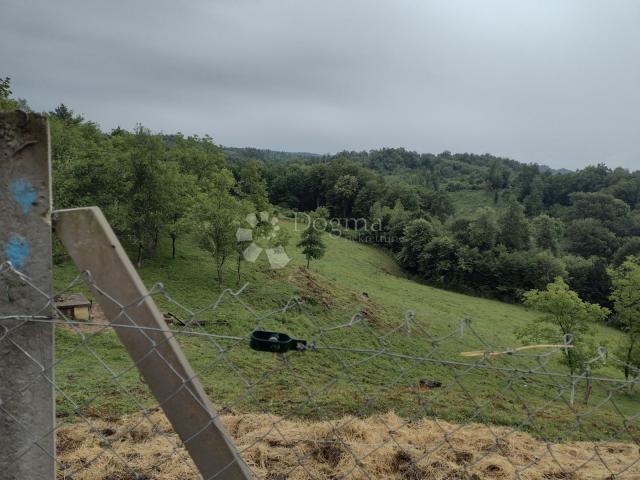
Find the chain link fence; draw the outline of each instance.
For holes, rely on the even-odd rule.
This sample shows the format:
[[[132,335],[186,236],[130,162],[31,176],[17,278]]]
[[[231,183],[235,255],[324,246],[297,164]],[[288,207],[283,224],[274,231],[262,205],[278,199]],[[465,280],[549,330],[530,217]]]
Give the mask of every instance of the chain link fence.
[[[105,291],[87,271],[53,296],[47,295],[8,262],[0,266],[0,292],[8,301],[22,289],[35,291],[40,299],[21,315],[0,316],[0,348],[32,358],[17,333],[33,324],[52,324],[55,330],[55,359],[53,365],[43,365],[34,358],[29,372],[2,372],[2,376],[23,375],[22,389],[43,378],[54,384],[56,395],[55,433],[57,441],[55,460],[58,479],[202,479],[186,448],[199,441],[197,433],[185,439],[176,434],[162,411],[170,397],[158,401],[138,371],[143,362],[163,362],[162,347],[155,334],[177,341],[215,407],[211,422],[221,422],[254,477],[265,479],[454,479],[514,478],[527,479],[573,479],[640,478],[638,439],[638,395],[633,387],[639,378],[624,379],[617,359],[603,350],[576,375],[569,375],[560,360],[571,346],[569,338],[559,338],[558,345],[524,349],[486,343],[471,319],[463,319],[444,333],[433,334],[433,319],[418,318],[410,311],[393,326],[360,311],[339,325],[313,313],[317,307],[295,298],[283,300],[279,308],[262,310],[247,284],[236,291],[226,290],[207,305],[185,305],[158,283],[138,303],[153,299],[165,316],[168,327],[161,330],[137,325],[126,304],[119,304],[119,318],[109,320],[95,302],[90,313],[59,308],[65,295],[81,293],[91,300],[98,294],[115,302],[113,292]],[[120,331],[131,329],[147,337],[147,352],[133,362],[115,332],[114,323]],[[43,449],[29,424],[19,424],[32,450]],[[0,415],[6,423],[17,417],[0,399]],[[180,380],[172,396],[189,389],[189,379],[174,371]],[[224,468],[209,478],[235,478]],[[17,452],[9,462],[29,453]]]

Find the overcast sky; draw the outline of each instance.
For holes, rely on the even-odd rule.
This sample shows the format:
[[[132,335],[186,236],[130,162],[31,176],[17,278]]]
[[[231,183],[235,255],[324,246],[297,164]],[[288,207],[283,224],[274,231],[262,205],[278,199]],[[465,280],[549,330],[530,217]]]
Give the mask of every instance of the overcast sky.
[[[138,122],[156,131],[210,134],[219,144],[322,153],[399,146],[422,152],[487,152],[558,167],[576,168],[599,162],[640,170],[640,1],[634,0],[213,0],[186,1],[168,0],[0,0],[0,76],[11,76],[15,95],[26,98],[35,110],[50,110],[62,101],[108,130],[117,125],[130,129]]]

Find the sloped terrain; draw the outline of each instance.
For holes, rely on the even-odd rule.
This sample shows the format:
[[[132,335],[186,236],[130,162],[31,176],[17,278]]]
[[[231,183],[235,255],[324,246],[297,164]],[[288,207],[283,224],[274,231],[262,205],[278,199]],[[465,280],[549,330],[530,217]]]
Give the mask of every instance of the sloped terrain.
[[[637,423],[638,393],[629,394],[610,382],[594,382],[588,405],[583,402],[584,384],[578,384],[576,405],[570,407],[566,371],[552,350],[539,366],[535,357],[464,358],[460,353],[476,350],[502,351],[521,345],[513,332],[536,316],[522,307],[431,288],[406,278],[389,255],[380,249],[327,235],[328,254],[306,271],[303,258],[294,246],[286,247],[293,260],[284,270],[272,271],[263,257],[255,264],[242,264],[241,283],[236,283],[233,264],[227,265],[227,286],[237,290],[247,283],[237,302],[216,284],[212,260],[189,237],[180,241],[177,259],[170,259],[169,245],[162,244],[156,258],[147,262],[140,272],[149,287],[161,281],[169,298],[158,292],[156,298],[162,310],[185,321],[195,313],[204,322],[193,328],[171,325],[210,397],[223,411],[223,421],[260,477],[271,480],[314,478],[499,479],[514,478],[516,470],[522,479],[601,479],[625,470],[615,478],[640,478],[638,447],[632,443],[640,434]],[[141,407],[152,408],[155,404],[111,329],[57,329],[57,384],[66,397],[58,400],[60,459],[71,470],[84,466],[73,478],[111,480],[192,478],[187,462],[180,460],[167,438],[179,443],[160,413],[152,414],[156,429],[139,414]],[[318,349],[281,356],[249,350],[247,336],[257,326],[315,342]],[[56,267],[57,288],[64,289],[77,274],[69,264]],[[598,326],[598,338],[614,346],[621,335],[612,328]],[[599,376],[623,379],[620,371],[612,361],[596,372]],[[292,223],[282,222],[296,244],[299,233]],[[293,297],[303,302],[301,308],[284,308]],[[212,342],[201,334],[231,337]],[[92,426],[77,419],[84,416]]]

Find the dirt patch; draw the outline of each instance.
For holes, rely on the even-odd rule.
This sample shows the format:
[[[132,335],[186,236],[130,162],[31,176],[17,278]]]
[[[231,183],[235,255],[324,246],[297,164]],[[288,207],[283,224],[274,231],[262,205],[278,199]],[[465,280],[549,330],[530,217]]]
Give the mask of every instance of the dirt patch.
[[[372,300],[367,292],[363,292],[360,294],[356,295],[357,300],[362,304],[362,308],[360,313],[366,318],[369,323],[373,325],[381,325],[380,317],[379,308],[377,304]]]
[[[360,315],[373,325],[381,325],[381,319],[380,308],[376,302],[371,298],[367,292],[358,293],[354,292],[348,292],[337,287],[329,280],[316,273],[314,273],[302,266],[289,275],[288,281],[294,284],[298,289],[300,298],[307,303],[314,305],[319,305],[325,309],[329,309],[336,305],[336,299],[341,298],[350,302],[356,300],[360,305]]]
[[[426,472],[416,464],[410,454],[403,450],[398,450],[392,460],[391,467],[391,471],[396,472],[404,479],[411,480],[419,480],[426,477]]]
[[[329,437],[321,441],[312,451],[312,454],[316,461],[322,464],[326,464],[333,468],[337,467],[344,456],[347,453],[344,448],[339,438],[335,437]],[[312,442],[312,444],[316,444],[316,442]]]
[[[312,304],[321,306],[325,308],[330,308],[333,304],[334,292],[328,287],[324,285],[314,278],[311,272],[306,268],[301,266],[288,277],[289,281],[295,284],[299,289],[299,294],[301,299]]]
[[[640,479],[640,456],[636,444],[577,442],[549,445],[526,434],[502,427],[493,427],[477,424],[461,425],[426,419],[407,423],[393,413],[364,419],[347,417],[329,422],[309,422],[285,420],[274,416],[230,414],[221,417],[223,423],[234,439],[258,479],[359,479],[493,480],[519,478],[525,480],[567,479]],[[67,467],[59,471],[58,480],[112,480],[116,479],[179,480],[198,478],[190,460],[166,419],[159,411],[146,416],[135,414],[113,422],[91,418],[91,426],[84,422],[63,427],[58,430],[58,460]]]

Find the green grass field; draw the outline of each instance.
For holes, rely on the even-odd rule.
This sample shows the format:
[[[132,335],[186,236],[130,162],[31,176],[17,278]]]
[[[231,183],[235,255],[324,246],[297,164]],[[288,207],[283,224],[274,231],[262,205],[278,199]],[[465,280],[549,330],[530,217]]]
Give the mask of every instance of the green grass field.
[[[569,407],[568,379],[553,372],[567,373],[557,361],[557,351],[541,362],[538,357],[505,355],[494,359],[461,357],[460,352],[475,350],[502,350],[520,345],[513,331],[537,315],[521,307],[432,288],[408,279],[384,250],[326,235],[328,250],[324,259],[312,263],[310,273],[303,268],[304,259],[293,245],[286,249],[293,259],[284,270],[273,271],[262,256],[256,264],[243,264],[241,284],[250,283],[240,297],[244,305],[230,297],[215,309],[210,307],[221,295],[211,258],[190,239],[179,241],[178,258],[171,260],[169,242],[162,243],[155,258],[146,262],[140,272],[149,287],[160,281],[176,304],[158,294],[156,298],[162,310],[186,320],[194,313],[207,324],[190,328],[174,326],[179,341],[216,406],[240,411],[269,412],[287,416],[318,419],[350,415],[364,416],[392,410],[409,419],[429,415],[463,423],[471,421],[513,426],[544,438],[606,439],[616,435],[623,426],[623,416],[635,415],[639,397],[615,390],[609,397],[609,390],[620,387],[610,382],[595,382],[588,406],[583,403],[584,382],[578,384],[575,407]],[[114,333],[57,328],[57,382],[61,388],[58,403],[58,416],[67,417],[77,410],[86,415],[117,416],[154,404]],[[258,323],[261,329],[281,332],[316,343],[317,350],[279,355],[250,350],[247,340],[210,338],[191,334],[204,331],[217,336],[247,337]],[[63,290],[78,274],[69,263],[55,268],[56,289]],[[598,338],[612,347],[620,337],[619,331],[598,325]],[[597,376],[622,378],[620,372],[611,365],[595,371]],[[226,275],[228,286],[236,289],[235,262],[228,262]],[[281,311],[292,297],[302,298],[304,305]],[[419,381],[426,379],[442,382],[442,388],[423,388]],[[409,331],[403,326],[406,311],[416,312]],[[632,419],[621,438],[639,433]],[[366,320],[346,327],[354,313],[360,312]],[[291,223],[285,222],[294,246],[298,236]],[[461,332],[461,324],[466,317],[472,320]]]
[[[503,203],[502,197],[499,197],[498,204],[494,203],[494,194],[486,190],[460,190],[462,191],[451,192],[449,193],[457,212],[465,214],[473,214],[478,207],[488,206],[500,209]]]

